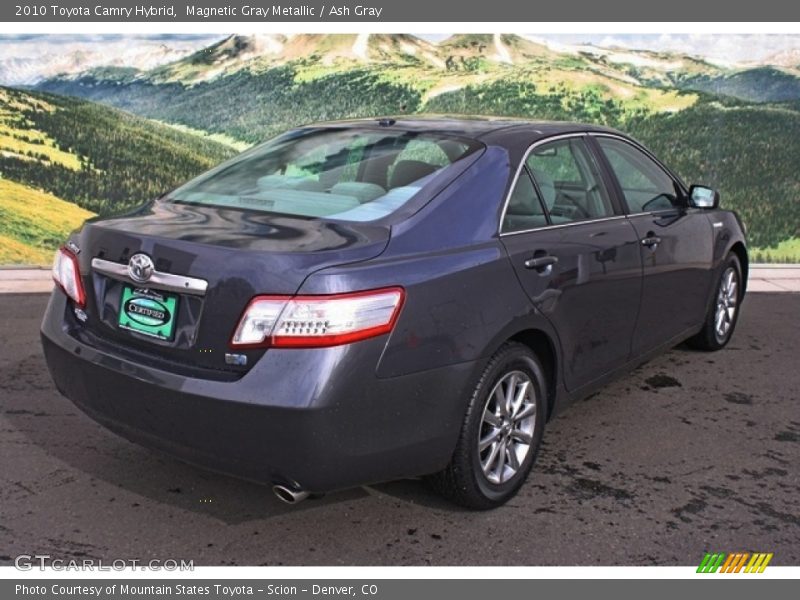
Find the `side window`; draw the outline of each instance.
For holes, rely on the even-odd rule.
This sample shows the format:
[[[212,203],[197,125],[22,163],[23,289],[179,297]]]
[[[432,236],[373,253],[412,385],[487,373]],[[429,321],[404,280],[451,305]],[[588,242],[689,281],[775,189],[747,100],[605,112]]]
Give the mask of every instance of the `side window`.
[[[523,168],[508,201],[502,227],[503,232],[523,231],[547,225],[547,220],[542,203],[528,173],[527,168]]]
[[[614,138],[598,137],[597,141],[609,162],[621,187],[629,211],[633,213],[670,209],[680,204],[679,190],[674,181],[660,166],[644,153],[630,144]]]
[[[579,138],[570,138],[537,146],[528,157],[526,164],[538,186],[544,204],[553,224],[601,218],[613,216],[614,211],[606,190],[602,184],[598,169],[583,140]]]

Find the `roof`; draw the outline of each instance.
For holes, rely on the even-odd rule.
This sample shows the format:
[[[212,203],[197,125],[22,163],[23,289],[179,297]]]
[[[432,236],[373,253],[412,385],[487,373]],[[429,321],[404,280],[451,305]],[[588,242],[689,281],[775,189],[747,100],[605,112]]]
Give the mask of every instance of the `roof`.
[[[561,121],[541,121],[516,118],[484,116],[416,115],[401,115],[378,118],[336,121],[314,124],[318,126],[357,128],[379,128],[384,127],[409,131],[446,134],[477,139],[490,144],[513,144],[522,143],[529,144],[539,139],[564,133],[587,131],[599,131],[621,133],[611,128],[590,124]]]

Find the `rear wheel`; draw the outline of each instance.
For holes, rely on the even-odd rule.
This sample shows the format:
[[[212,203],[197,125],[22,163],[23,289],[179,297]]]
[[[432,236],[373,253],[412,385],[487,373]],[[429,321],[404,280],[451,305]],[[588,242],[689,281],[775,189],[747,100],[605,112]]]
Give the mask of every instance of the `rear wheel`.
[[[547,386],[540,363],[528,347],[518,343],[510,342],[501,347],[489,362],[473,392],[456,448],[450,463],[445,470],[429,478],[434,488],[450,500],[472,509],[488,509],[501,505],[514,496],[530,472],[540,445],[545,421]]]
[[[717,288],[714,300],[707,314],[702,330],[695,336],[689,340],[689,344],[695,348],[708,351],[714,351],[723,348],[729,341],[733,333],[738,319],[739,307],[742,297],[742,276],[741,265],[736,255],[729,254],[723,266],[722,272],[717,284]]]

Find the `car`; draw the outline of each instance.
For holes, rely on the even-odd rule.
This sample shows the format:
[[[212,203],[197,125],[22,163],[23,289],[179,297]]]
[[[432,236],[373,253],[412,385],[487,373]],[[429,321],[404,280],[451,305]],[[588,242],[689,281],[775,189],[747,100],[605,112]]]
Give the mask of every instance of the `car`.
[[[700,184],[689,187],[642,145],[619,131],[594,125],[487,118],[405,117],[321,123],[294,129],[248,151],[128,214],[88,220],[55,255],[53,292],[40,330],[46,361],[57,389],[91,417],[124,437],[198,465],[267,484],[286,502],[361,485],[422,476],[451,501],[477,510],[499,506],[515,495],[532,469],[547,421],[571,403],[595,392],[601,385],[681,342],[706,351],[722,349],[731,339],[745,292],[748,264],[744,227],[734,212],[719,208],[719,193]]]

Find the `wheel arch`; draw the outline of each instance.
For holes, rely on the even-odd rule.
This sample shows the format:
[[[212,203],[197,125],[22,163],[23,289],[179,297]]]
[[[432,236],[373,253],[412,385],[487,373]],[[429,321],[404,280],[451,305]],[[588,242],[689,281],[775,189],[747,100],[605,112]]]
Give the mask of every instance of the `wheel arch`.
[[[748,278],[749,266],[749,259],[747,251],[743,242],[741,241],[736,241],[730,248],[728,252],[736,255],[739,260],[742,270],[742,274],[741,297],[743,297],[746,290]]]
[[[520,343],[528,347],[537,357],[541,362],[548,385],[547,414],[548,419],[552,415],[557,395],[558,381],[558,364],[559,358],[555,341],[550,335],[541,329],[530,328],[519,331],[506,340]]]

